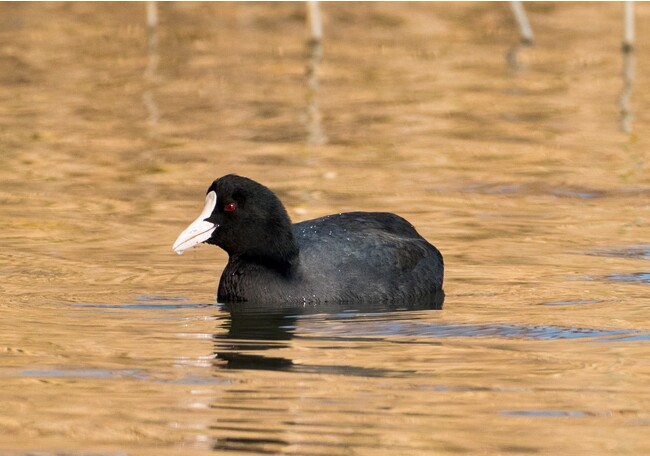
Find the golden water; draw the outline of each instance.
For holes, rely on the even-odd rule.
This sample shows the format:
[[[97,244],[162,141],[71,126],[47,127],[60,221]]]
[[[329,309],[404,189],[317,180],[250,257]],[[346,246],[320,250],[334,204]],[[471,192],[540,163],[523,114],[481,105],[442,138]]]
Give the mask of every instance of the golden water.
[[[147,28],[145,4],[0,4],[0,454],[227,454],[378,455],[466,454],[650,454],[650,143],[647,133],[650,121],[650,6],[637,4],[637,47],[630,105],[632,132],[622,132],[619,98],[623,90],[622,4],[526,4],[538,44],[518,51],[515,63],[505,58],[518,39],[508,4],[321,4],[325,34],[322,50],[306,46],[305,4],[158,4],[158,23]],[[170,248],[175,237],[200,211],[205,190],[213,179],[232,171],[256,179],[278,192],[295,221],[348,210],[386,210],[406,216],[446,256],[445,310],[233,319],[213,301],[226,255],[207,245],[178,258]]]

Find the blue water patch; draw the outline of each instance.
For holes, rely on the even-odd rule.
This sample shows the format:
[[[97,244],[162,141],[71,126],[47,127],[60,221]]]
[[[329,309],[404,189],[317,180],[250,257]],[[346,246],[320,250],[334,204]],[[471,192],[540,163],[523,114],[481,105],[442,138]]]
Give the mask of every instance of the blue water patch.
[[[605,276],[606,280],[618,282],[641,283],[650,283],[650,272],[637,272],[639,273],[619,274],[612,274]]]
[[[614,273],[603,276],[589,276],[573,277],[568,279],[575,280],[602,281],[600,280],[615,282],[631,283],[644,284],[650,284],[650,272],[633,272],[629,273]]]
[[[180,296],[176,296],[154,295],[141,295],[136,298],[136,301],[146,302],[159,301],[164,301],[162,302],[168,301],[177,302],[186,301],[187,298]]]
[[[586,252],[588,255],[612,257],[617,257],[650,260],[650,245],[641,244],[637,245],[614,248],[598,249]]]
[[[560,197],[564,197],[584,199],[588,199],[601,198],[607,195],[605,191],[594,189],[578,189],[564,188],[562,189],[556,189],[551,191],[552,195]]]
[[[372,320],[347,324],[346,320],[337,325],[335,320],[322,322],[328,325],[324,328],[319,325],[314,328],[306,327],[302,328],[300,337],[304,337],[311,330],[328,333],[332,336],[345,339],[371,337],[414,336],[426,336],[436,339],[445,338],[476,337],[498,337],[540,340],[592,339],[603,342],[628,341],[644,341],[650,337],[650,333],[638,330],[610,330],[587,328],[565,327],[549,325],[521,325],[496,323],[475,325],[469,324],[439,323],[427,323],[408,321],[394,321]]]
[[[632,335],[636,331],[624,330],[603,330],[587,328],[579,328],[544,325],[535,326],[503,324],[466,325],[456,324],[439,324],[430,328],[427,332],[438,337],[510,337],[527,339],[544,340],[573,339],[625,336]]]
[[[616,338],[615,341],[620,342],[629,342],[646,341],[650,341],[650,334],[648,333],[640,333],[636,334],[633,334],[628,336],[620,337]],[[610,341],[609,339],[608,339],[601,340],[605,342]]]
[[[68,369],[28,370],[23,370],[16,373],[20,376],[33,377],[55,377],[60,378],[64,377],[77,378],[103,378],[107,379],[120,378],[125,378],[146,379],[148,376],[146,372],[142,370],[136,369],[87,369],[81,368],[79,369]]]

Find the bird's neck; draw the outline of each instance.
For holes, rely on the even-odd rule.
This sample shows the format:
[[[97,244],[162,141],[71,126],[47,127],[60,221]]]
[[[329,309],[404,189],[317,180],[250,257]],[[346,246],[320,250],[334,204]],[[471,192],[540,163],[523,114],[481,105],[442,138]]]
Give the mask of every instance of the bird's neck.
[[[242,253],[230,254],[228,262],[221,276],[218,291],[218,298],[220,302],[236,302],[263,299],[267,293],[279,293],[280,290],[272,290],[273,287],[299,276],[297,248],[295,255],[287,259],[286,255],[279,256],[261,255],[257,254],[253,255]],[[259,283],[264,285],[260,288],[256,287]]]
[[[229,252],[229,262],[234,266],[249,264],[258,266],[275,271],[284,276],[291,274],[292,270],[297,266],[299,255],[299,250],[294,238],[292,232],[287,232],[266,239],[266,242],[253,246],[241,252]]]

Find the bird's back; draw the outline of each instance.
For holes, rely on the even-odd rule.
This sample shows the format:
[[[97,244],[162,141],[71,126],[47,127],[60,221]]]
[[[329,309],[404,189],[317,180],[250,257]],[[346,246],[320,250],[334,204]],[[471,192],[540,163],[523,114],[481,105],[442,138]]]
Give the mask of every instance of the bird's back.
[[[342,301],[383,301],[416,299],[425,297],[441,290],[443,278],[443,261],[440,252],[422,237],[408,221],[394,214],[385,213],[352,212],[338,214],[294,224],[294,235],[300,251],[299,264],[302,284],[307,288],[315,289],[331,300]]]

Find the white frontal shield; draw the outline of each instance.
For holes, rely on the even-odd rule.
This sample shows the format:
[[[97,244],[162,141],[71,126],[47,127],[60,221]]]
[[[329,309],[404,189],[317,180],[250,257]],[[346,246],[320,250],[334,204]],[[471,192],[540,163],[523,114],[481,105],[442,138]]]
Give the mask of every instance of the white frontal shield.
[[[173,249],[178,255],[182,255],[185,250],[204,242],[210,238],[217,226],[214,224],[205,220],[212,214],[217,202],[217,196],[215,191],[210,191],[206,196],[205,205],[203,210],[197,219],[190,224],[177,238],[173,245]]]

